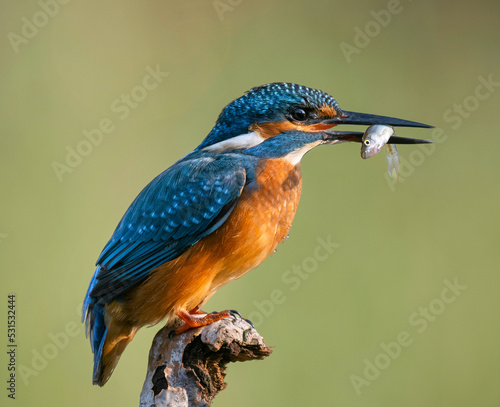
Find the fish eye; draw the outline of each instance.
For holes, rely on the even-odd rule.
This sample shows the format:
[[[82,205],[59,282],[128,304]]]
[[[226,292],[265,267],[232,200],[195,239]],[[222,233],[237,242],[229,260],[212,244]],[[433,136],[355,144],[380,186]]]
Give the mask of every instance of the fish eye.
[[[291,113],[291,116],[293,120],[301,122],[306,120],[308,118],[308,114],[305,110],[301,108],[296,108],[298,109],[294,109]]]
[[[370,140],[366,139],[368,140],[364,140],[364,144],[367,146],[369,146],[371,144]]]

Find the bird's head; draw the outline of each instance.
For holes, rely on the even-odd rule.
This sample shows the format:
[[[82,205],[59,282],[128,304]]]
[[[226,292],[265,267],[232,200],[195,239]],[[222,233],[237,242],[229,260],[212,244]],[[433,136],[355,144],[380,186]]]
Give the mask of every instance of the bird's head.
[[[337,125],[344,124],[372,125],[381,124],[392,126],[421,127],[433,127],[424,124],[390,117],[359,113],[342,110],[334,98],[325,92],[296,84],[290,83],[271,83],[250,89],[247,93],[232,102],[223,109],[214,127],[197,149],[218,152],[241,150],[247,150],[262,144],[259,148],[251,151],[262,151],[265,146],[274,150],[274,154],[286,154],[296,150],[305,151],[319,144],[330,144],[346,141],[361,142],[362,133],[350,131],[341,132],[328,130]],[[398,143],[401,138],[396,137],[393,143]]]

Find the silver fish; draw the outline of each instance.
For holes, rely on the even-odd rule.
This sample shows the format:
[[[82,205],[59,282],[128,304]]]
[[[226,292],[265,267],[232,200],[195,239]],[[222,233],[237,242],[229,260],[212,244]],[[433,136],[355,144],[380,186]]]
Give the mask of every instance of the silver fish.
[[[367,159],[372,157],[380,152],[384,145],[386,145],[388,141],[395,133],[394,128],[390,126],[382,125],[371,125],[365,132],[362,138],[361,155],[362,159]]]
[[[364,160],[372,157],[380,152],[384,145],[386,146],[386,155],[388,172],[392,178],[395,171],[398,180],[399,176],[399,155],[395,144],[387,144],[390,138],[395,135],[394,127],[383,125],[371,125],[365,132],[362,138],[361,156]]]

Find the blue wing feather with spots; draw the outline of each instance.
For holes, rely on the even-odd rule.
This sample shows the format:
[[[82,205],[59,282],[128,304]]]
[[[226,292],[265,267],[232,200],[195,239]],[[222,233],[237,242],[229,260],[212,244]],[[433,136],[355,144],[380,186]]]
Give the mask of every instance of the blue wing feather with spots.
[[[228,155],[217,158],[207,155],[195,158],[187,158],[177,163],[158,176],[139,194],[123,217],[110,240],[103,250],[96,264],[100,269],[87,296],[106,302],[110,301],[137,284],[145,280],[153,269],[166,262],[176,258],[198,241],[220,227],[231,213],[246,182],[245,169],[240,162]]]

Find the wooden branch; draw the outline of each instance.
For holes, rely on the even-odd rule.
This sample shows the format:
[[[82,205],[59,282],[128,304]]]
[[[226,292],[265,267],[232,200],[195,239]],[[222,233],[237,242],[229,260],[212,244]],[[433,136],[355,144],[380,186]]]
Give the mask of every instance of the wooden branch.
[[[224,381],[226,365],[230,362],[254,360],[260,360],[270,355],[272,351],[264,342],[263,338],[259,334],[247,321],[240,318],[230,317],[213,323],[204,327],[189,330],[182,334],[169,338],[169,333],[178,326],[167,326],[160,330],[155,337],[150,351],[147,375],[140,398],[140,407],[176,407],[209,406],[218,392],[224,389],[227,385]]]

